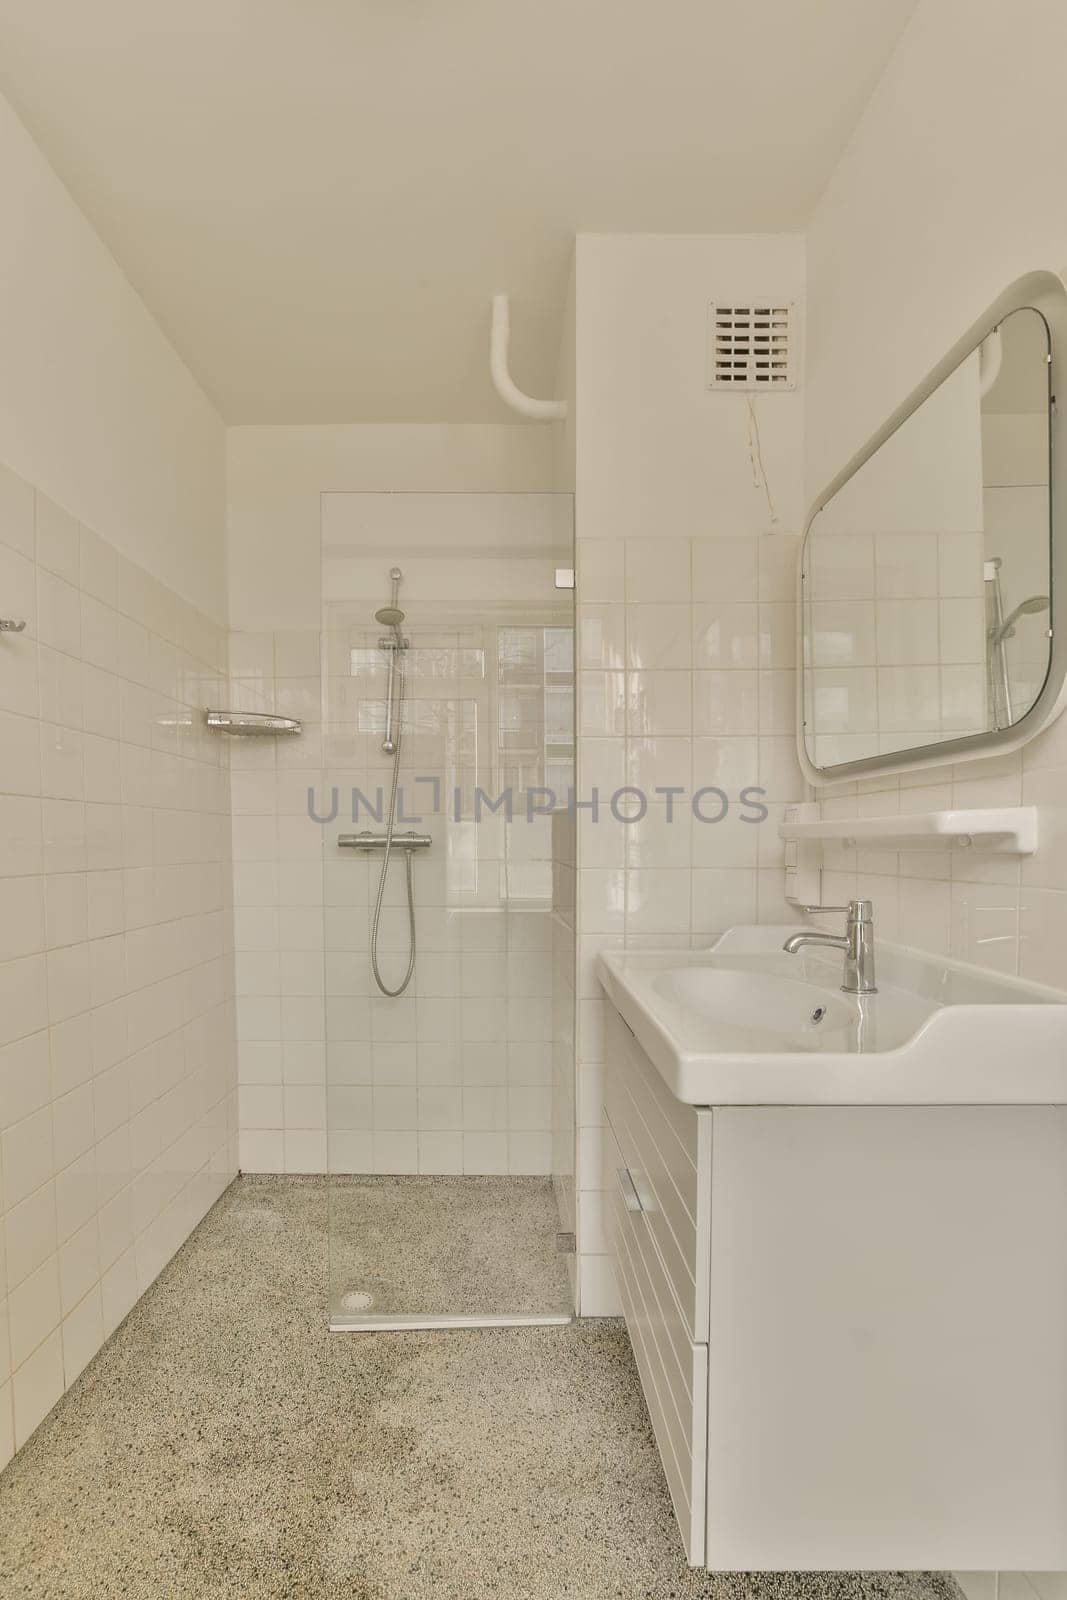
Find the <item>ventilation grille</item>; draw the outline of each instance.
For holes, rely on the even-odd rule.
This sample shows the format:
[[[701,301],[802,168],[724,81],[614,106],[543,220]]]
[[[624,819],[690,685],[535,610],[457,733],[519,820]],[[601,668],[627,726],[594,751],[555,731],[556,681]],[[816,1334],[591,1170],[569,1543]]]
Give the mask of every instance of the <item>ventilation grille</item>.
[[[712,303],[709,308],[708,347],[708,387],[713,389],[758,391],[794,389],[796,385],[794,358],[794,302],[762,303]]]

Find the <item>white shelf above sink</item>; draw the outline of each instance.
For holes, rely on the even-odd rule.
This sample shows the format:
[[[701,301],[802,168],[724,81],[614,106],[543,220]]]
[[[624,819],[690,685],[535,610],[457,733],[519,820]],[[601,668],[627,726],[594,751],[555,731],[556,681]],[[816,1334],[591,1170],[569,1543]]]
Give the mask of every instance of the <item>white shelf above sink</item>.
[[[779,827],[780,836],[787,841],[831,841],[884,850],[970,849],[1003,855],[1032,855],[1036,849],[1038,831],[1036,806],[938,810],[920,813],[877,816],[820,818],[806,816],[815,806],[798,806]]]

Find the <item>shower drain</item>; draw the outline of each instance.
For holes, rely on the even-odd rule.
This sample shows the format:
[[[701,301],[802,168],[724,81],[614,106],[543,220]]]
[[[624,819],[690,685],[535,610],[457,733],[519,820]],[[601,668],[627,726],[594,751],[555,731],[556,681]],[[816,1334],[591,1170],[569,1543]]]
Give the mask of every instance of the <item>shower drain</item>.
[[[372,1308],[374,1304],[374,1297],[366,1291],[350,1290],[344,1293],[341,1298],[341,1305],[344,1310],[353,1312],[364,1311]]]

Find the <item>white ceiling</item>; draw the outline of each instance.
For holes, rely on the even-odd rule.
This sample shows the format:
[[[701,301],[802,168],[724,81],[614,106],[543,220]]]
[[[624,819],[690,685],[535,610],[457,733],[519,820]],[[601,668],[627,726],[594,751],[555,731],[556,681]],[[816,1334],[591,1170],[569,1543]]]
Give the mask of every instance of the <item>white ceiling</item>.
[[[436,0],[52,0],[0,0],[0,85],[228,422],[502,420],[510,416],[491,393],[486,370],[490,294],[512,291],[513,373],[525,389],[547,393],[554,370],[566,269],[577,230],[681,231],[788,230],[804,224],[916,0]]]

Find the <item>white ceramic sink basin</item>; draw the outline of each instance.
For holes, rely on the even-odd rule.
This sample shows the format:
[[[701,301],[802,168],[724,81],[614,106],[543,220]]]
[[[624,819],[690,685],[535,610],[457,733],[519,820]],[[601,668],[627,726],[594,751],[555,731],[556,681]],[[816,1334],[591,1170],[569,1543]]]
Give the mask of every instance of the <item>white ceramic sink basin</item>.
[[[597,971],[607,995],[678,1098],[692,1104],[1067,1104],[1067,995],[887,943],[876,948],[879,993],[861,998],[841,993],[841,954],[809,946],[793,957],[780,949],[790,926],[729,929],[711,950],[699,952],[601,952]]]
[[[653,978],[653,988],[667,1003],[704,1016],[716,1027],[736,1033],[738,1045],[746,1035],[755,1047],[785,1048],[799,1050],[828,1049],[828,1036],[832,1034],[835,1048],[847,1049],[858,1019],[858,1010],[843,994],[767,971],[755,971],[727,963],[728,957],[719,965],[687,966],[662,973]]]

